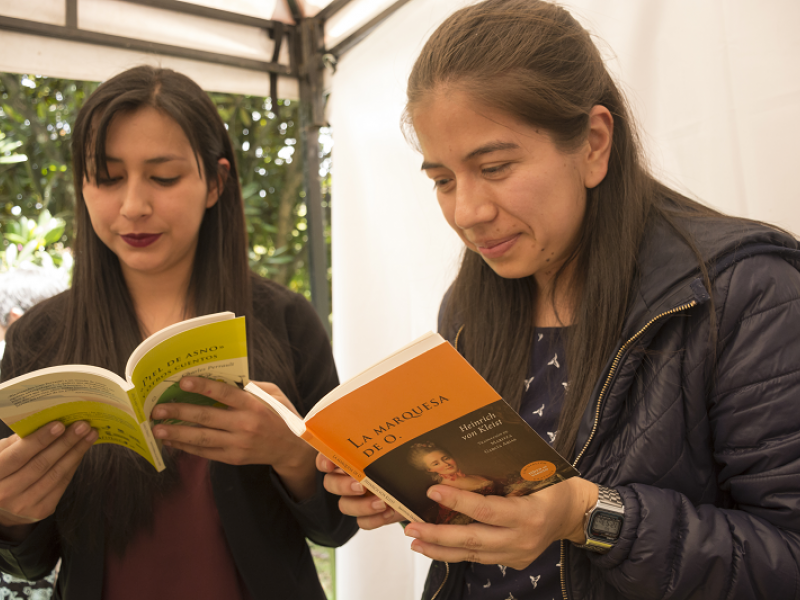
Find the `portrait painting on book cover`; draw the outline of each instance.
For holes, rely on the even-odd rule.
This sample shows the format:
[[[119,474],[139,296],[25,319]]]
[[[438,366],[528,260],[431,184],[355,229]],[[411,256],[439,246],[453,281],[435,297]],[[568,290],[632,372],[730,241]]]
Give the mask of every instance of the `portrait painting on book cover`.
[[[436,484],[449,485],[484,495],[497,495],[508,496],[529,494],[574,475],[576,471],[524,422],[520,416],[502,399],[412,439],[398,440],[401,444],[365,468],[366,475],[425,521],[435,523],[466,523],[472,519],[439,505],[426,496],[427,489]]]

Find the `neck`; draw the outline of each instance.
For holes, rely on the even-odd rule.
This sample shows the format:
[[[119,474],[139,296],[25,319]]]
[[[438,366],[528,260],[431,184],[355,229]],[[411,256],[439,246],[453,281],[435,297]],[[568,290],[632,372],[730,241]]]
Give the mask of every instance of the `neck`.
[[[139,323],[144,337],[148,337],[159,330],[193,316],[193,308],[190,304],[188,297],[190,272],[177,277],[175,273],[167,273],[159,275],[144,275],[139,273],[123,271],[124,275]]]
[[[557,285],[553,276],[548,277],[536,276],[537,288],[535,301],[534,320],[534,327],[566,327],[573,323],[576,300],[572,275],[573,270],[569,264],[559,277]]]

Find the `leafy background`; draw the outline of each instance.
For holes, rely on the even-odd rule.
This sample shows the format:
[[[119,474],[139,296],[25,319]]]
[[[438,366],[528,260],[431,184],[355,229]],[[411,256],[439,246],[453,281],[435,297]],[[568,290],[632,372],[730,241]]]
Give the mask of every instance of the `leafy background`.
[[[70,128],[84,99],[97,87],[98,83],[60,79],[28,74],[0,73],[0,261],[0,272],[28,263],[70,270],[72,263],[74,189],[71,169]],[[310,293],[307,253],[308,240],[302,158],[303,153],[297,102],[279,100],[275,111],[269,98],[219,93],[210,93],[233,141],[239,169],[248,227],[250,264],[253,270],[309,297]],[[332,143],[329,130],[322,130],[320,147],[324,224],[326,247],[330,250],[330,171]],[[334,598],[333,550],[312,545],[312,552],[328,597]]]

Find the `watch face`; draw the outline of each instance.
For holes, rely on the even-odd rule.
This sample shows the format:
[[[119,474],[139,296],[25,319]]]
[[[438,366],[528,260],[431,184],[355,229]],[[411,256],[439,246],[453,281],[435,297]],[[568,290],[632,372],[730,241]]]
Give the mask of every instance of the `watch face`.
[[[616,540],[619,536],[622,520],[618,515],[609,515],[608,513],[596,512],[593,516],[590,531],[593,536]]]

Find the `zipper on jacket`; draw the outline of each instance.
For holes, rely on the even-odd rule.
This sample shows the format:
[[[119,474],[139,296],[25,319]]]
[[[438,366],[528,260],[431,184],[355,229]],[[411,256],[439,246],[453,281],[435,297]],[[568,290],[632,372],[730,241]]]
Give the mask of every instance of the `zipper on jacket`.
[[[665,317],[692,308],[698,304],[695,299],[687,303],[655,316],[621,346],[614,359],[611,367],[599,394],[595,406],[595,415],[592,429],[581,451],[573,462],[573,467],[577,469],[577,464],[585,453],[595,434],[599,425],[600,410],[607,391],[625,352],[652,324]],[[559,566],[560,578],[563,600],[569,600],[566,588],[566,541],[560,540],[560,561]]]

